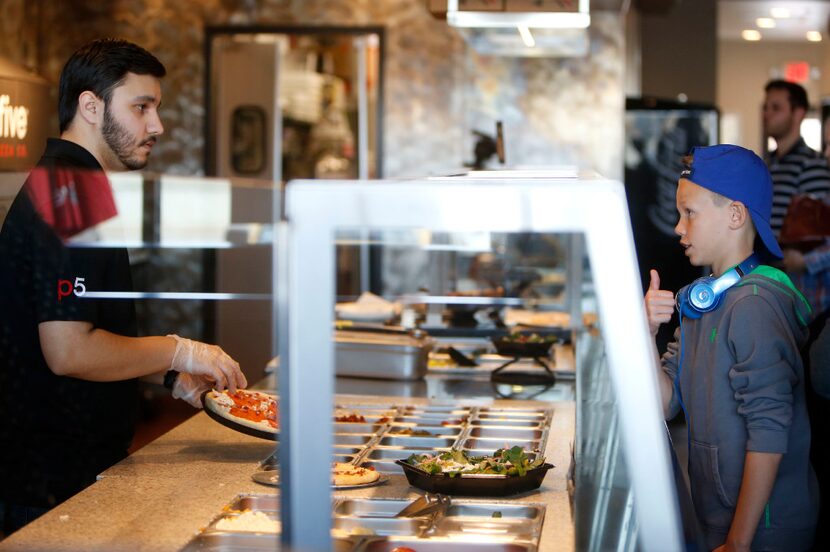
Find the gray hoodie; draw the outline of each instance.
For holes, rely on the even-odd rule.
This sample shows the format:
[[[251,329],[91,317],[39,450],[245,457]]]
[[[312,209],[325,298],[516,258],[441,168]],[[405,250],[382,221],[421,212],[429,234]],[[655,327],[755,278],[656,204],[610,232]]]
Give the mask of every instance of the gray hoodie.
[[[782,272],[762,264],[726,292],[719,307],[697,319],[684,318],[663,360],[663,369],[675,384],[668,418],[674,417],[683,404],[689,428],[689,474],[693,501],[710,549],[723,544],[730,527],[739,495],[746,452],[752,451],[783,454],[774,486],[753,540],[752,550],[807,550],[812,542],[818,512],[819,498],[815,475],[809,461],[810,431],[805,399],[803,368],[799,351],[807,336],[806,322],[810,317],[807,302]]]

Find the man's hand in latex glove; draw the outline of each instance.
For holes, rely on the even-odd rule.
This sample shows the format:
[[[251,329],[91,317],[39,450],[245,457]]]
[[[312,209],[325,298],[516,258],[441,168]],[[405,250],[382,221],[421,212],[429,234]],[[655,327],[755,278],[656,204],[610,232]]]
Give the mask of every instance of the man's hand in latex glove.
[[[247,386],[247,381],[238,364],[219,347],[173,335],[168,335],[176,340],[177,344],[170,369],[180,372],[202,377],[213,382],[213,386],[220,391],[227,388],[232,392]]]
[[[203,408],[201,397],[202,393],[212,388],[212,382],[204,377],[199,377],[184,373],[179,373],[173,386],[172,395],[175,399],[180,399],[185,401],[196,408]]]

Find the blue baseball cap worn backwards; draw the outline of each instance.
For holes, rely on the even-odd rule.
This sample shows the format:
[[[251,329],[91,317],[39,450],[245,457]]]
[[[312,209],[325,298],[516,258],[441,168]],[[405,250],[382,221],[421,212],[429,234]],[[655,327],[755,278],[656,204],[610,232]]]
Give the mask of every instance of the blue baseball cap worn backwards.
[[[696,147],[692,149],[693,160],[690,169],[682,171],[681,176],[702,187],[736,201],[740,201],[747,207],[759,238],[769,253],[774,257],[783,258],[783,254],[769,223],[772,205],[773,185],[769,171],[763,160],[752,151],[736,145],[722,144],[705,147]]]

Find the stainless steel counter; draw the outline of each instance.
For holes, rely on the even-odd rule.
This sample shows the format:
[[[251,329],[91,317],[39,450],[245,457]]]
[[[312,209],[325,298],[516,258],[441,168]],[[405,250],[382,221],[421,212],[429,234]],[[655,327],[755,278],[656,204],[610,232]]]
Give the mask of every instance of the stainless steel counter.
[[[267,493],[273,490],[253,482],[250,477],[259,462],[273,451],[274,444],[227,429],[200,413],[103,473],[98,482],[0,543],[0,551],[160,551],[180,549],[239,493]],[[549,472],[540,490],[515,497],[511,502],[543,503],[547,507],[540,545],[541,552],[574,550],[574,531],[567,484],[574,430],[574,402],[503,401],[478,397],[473,403],[512,407],[552,407],[554,411],[545,455],[557,467]],[[388,484],[366,489],[338,492],[336,496],[392,498],[416,498],[421,492],[409,486],[403,475],[392,475]],[[399,400],[386,396],[337,395],[338,404],[388,404]],[[410,404],[423,404],[436,401],[413,397],[400,402]]]

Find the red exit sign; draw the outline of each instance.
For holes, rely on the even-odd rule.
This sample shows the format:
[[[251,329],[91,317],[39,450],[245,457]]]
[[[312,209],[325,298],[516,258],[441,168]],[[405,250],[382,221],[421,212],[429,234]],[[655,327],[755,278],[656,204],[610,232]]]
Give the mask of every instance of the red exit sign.
[[[805,82],[809,80],[810,72],[810,67],[808,63],[803,61],[796,62],[790,62],[785,65],[784,78],[788,81],[799,83]]]

